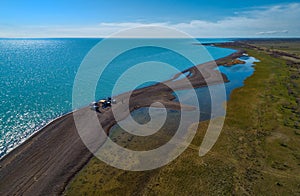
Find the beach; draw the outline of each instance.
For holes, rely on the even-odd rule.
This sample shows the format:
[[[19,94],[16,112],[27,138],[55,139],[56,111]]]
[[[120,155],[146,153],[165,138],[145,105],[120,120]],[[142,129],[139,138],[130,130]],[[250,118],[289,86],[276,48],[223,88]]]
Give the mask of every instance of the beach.
[[[0,195],[30,195],[61,194],[70,180],[76,175],[92,157],[92,153],[86,148],[77,132],[74,116],[81,121],[85,122],[84,129],[92,132],[97,131],[97,127],[93,126],[94,123],[89,123],[96,112],[87,107],[83,108],[63,116],[55,120],[42,129],[22,144],[0,160],[0,176],[1,180],[0,185]],[[125,119],[130,113],[124,112],[126,105],[121,103],[130,99],[129,111],[131,112],[139,108],[148,107],[155,102],[159,102],[168,108],[177,110],[181,108],[188,110],[192,110],[193,106],[181,105],[174,101],[173,90],[181,90],[189,88],[189,83],[190,82],[194,88],[226,82],[228,82],[227,78],[223,73],[221,82],[218,76],[219,72],[213,69],[218,65],[223,65],[229,63],[243,55],[244,51],[240,50],[228,56],[217,60],[192,67],[182,72],[177,74],[170,80],[150,86],[135,90],[130,93],[124,93],[115,97],[117,104],[113,105],[119,113],[118,120]],[[107,135],[110,129],[116,122],[111,109],[101,113],[97,113],[97,117]],[[97,148],[104,142],[101,138],[89,138],[91,143]],[[184,79],[176,80],[183,74],[188,73],[189,82]]]
[[[22,195],[26,196],[45,195],[82,196],[122,195],[131,196],[177,195],[181,196],[218,195],[300,195],[300,22],[300,1],[237,1],[230,3],[223,1],[96,1],[61,1],[45,0],[41,1],[1,1],[0,14],[0,196]]]

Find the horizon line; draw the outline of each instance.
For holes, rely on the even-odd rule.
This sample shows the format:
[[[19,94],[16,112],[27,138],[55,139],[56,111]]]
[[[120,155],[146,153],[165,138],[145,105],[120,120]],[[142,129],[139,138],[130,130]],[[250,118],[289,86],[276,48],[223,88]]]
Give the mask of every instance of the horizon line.
[[[191,38],[185,37],[108,37],[102,36],[104,37],[88,36],[65,36],[57,37],[53,36],[55,37],[0,37],[0,39],[77,39],[75,38],[82,39],[193,39],[193,38],[196,39],[300,39],[300,36],[283,36],[265,37],[252,36],[238,37],[191,37]]]

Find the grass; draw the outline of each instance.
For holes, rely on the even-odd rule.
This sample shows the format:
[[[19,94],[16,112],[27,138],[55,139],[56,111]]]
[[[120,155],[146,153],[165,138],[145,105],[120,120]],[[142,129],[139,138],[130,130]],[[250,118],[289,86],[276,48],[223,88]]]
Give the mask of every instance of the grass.
[[[277,40],[261,40],[257,41],[253,40],[254,41],[249,41],[249,43],[262,48],[273,50],[284,51],[297,56],[300,57],[300,49],[299,47],[300,43],[300,39],[289,39],[291,40],[283,39],[279,39]]]
[[[109,166],[94,157],[69,185],[65,193],[67,195],[191,195],[229,195],[233,194],[240,195],[300,195],[300,143],[299,118],[300,104],[299,97],[300,73],[298,64],[289,64],[283,59],[271,57],[260,51],[247,49],[248,53],[262,61],[255,66],[256,71],[253,76],[247,79],[243,88],[236,89],[232,94],[227,106],[227,114],[223,130],[216,144],[210,152],[203,157],[198,157],[198,150],[207,126],[207,122],[200,123],[197,134],[189,148],[175,160],[169,164],[156,170],[141,172],[132,172],[120,170]],[[132,146],[140,141],[136,140],[127,144]]]

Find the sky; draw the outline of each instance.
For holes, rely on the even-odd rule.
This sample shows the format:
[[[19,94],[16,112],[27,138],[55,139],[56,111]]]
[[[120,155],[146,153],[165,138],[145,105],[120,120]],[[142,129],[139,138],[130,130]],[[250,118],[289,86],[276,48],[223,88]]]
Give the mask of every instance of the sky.
[[[123,29],[132,28],[144,25],[155,25],[171,27],[187,33],[194,37],[294,37],[300,37],[300,1],[264,0],[229,0],[225,1],[215,0],[152,0],[148,1],[138,0],[1,0],[0,5],[0,37],[106,37]]]

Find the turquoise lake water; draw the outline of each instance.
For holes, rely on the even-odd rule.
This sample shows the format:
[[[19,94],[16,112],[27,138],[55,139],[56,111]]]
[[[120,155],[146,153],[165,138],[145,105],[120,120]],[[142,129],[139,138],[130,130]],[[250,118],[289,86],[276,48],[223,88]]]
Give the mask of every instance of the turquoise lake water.
[[[90,49],[98,43],[101,39],[0,39],[0,99],[1,103],[0,112],[0,158],[4,155],[50,121],[72,110],[72,93],[73,83],[78,69],[83,59]],[[150,60],[162,61],[174,65],[177,69],[183,70],[193,65],[184,58],[180,60],[174,57],[173,53],[165,49],[150,47],[146,47],[138,51],[133,49],[118,57],[112,61],[99,81],[96,92],[95,99],[99,99],[105,97],[110,96],[113,81],[116,80],[122,71],[127,69],[133,65],[140,62]],[[205,46],[214,59],[217,59],[229,55],[235,51],[230,49],[225,49],[209,46]],[[231,80],[241,84],[245,78],[239,78],[240,74],[234,75],[237,72],[233,69],[227,70],[224,67],[223,72],[232,75]],[[166,72],[161,74],[162,79],[169,79],[173,73]],[[228,91],[236,86],[226,86]],[[202,40],[202,42],[214,42],[213,40]],[[224,40],[219,39],[214,41],[217,42],[223,42]],[[86,105],[93,100],[86,100]],[[202,58],[202,63],[206,60]],[[248,73],[249,70],[243,70]]]

